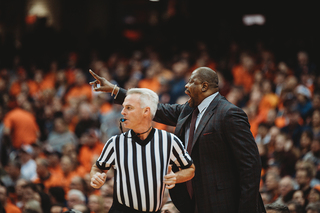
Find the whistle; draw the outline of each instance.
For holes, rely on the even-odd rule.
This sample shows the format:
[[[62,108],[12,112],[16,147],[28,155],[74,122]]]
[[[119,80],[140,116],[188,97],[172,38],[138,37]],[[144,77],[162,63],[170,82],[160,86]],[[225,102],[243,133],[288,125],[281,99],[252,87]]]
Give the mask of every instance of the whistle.
[[[120,122],[123,122],[127,120],[128,119],[120,118]]]

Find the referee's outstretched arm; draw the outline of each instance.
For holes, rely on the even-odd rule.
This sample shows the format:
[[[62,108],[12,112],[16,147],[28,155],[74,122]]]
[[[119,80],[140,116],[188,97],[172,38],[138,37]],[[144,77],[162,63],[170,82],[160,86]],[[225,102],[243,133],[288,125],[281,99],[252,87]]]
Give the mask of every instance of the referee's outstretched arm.
[[[100,169],[95,165],[97,164],[93,164],[93,165],[90,172],[91,182],[92,183],[90,183],[92,187],[97,189],[101,187],[105,182],[107,176],[106,173],[109,170],[104,171]]]

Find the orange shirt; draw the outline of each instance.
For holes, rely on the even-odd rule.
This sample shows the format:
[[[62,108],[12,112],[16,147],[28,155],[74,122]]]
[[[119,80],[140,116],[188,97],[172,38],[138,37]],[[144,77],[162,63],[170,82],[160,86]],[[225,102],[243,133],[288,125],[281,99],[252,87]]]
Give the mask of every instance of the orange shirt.
[[[21,147],[22,144],[30,144],[34,143],[37,139],[37,135],[39,131],[39,128],[35,118],[34,115],[27,111],[19,108],[16,108],[7,113],[4,119],[4,126],[10,129],[12,143],[13,147],[17,149]]]
[[[49,178],[45,180],[41,180],[39,177],[33,181],[33,182],[37,184],[37,183],[41,183],[43,184],[45,188],[45,192],[49,192],[48,191],[50,187],[58,186],[62,186],[61,182],[62,176],[62,175],[58,173],[59,174],[51,174]]]
[[[69,191],[69,187],[73,177],[78,176],[77,172],[75,171],[70,172],[68,175],[65,176],[64,173],[60,181],[61,183],[61,185],[66,193]]]
[[[90,148],[90,147],[85,145],[81,147],[79,151],[78,160],[82,166],[83,166],[86,171],[86,172],[90,172],[91,168],[93,164],[98,158],[99,157],[104,146],[105,145],[100,142],[97,142],[94,147]]]
[[[62,176],[63,172],[60,165],[55,166],[57,167],[50,167],[48,168],[50,173],[53,174]]]
[[[235,66],[232,70],[232,72],[234,80],[234,84],[239,86],[243,86],[247,94],[248,93],[249,93],[253,84],[254,80],[253,75],[243,68],[243,66],[239,65],[237,66]]]
[[[7,213],[22,213],[21,209],[16,206],[10,202],[7,202],[6,206],[4,208]]]
[[[66,98],[67,104],[71,98],[79,98],[84,97],[88,100],[90,101],[92,98],[92,89],[90,85],[88,84],[89,85],[77,86],[76,86],[70,89],[70,91],[66,94]]]
[[[17,82],[13,82],[10,88],[10,92],[9,90],[10,95],[14,96],[14,97],[18,95],[21,91],[21,82],[15,81]],[[33,80],[30,80],[26,81],[26,82],[29,89],[29,94],[33,96],[34,95],[39,91],[39,87],[36,82],[33,81]]]
[[[106,114],[107,113],[112,109],[112,105],[110,103],[106,102],[105,103],[104,102],[100,108],[100,113],[102,114]]]
[[[161,86],[159,81],[157,77],[155,77],[151,79],[143,79],[139,81],[138,86],[140,88],[146,88],[151,90],[157,93],[160,89],[160,85]]]

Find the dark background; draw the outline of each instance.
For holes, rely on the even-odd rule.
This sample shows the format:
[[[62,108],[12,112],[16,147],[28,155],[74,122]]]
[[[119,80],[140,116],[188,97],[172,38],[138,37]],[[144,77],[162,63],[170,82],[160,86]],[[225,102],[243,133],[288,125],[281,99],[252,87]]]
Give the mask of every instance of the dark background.
[[[81,62],[80,66],[86,67],[93,54],[104,60],[116,51],[128,57],[135,50],[151,47],[157,50],[163,59],[171,59],[176,52],[184,50],[193,50],[199,41],[205,42],[213,59],[218,60],[228,54],[230,43],[235,42],[243,49],[256,50],[260,44],[275,53],[275,59],[286,61],[289,66],[294,66],[297,51],[306,50],[310,56],[310,61],[315,62],[319,67],[319,12],[316,6],[305,2],[282,4],[278,2],[260,1],[251,4],[235,3],[231,1],[177,0],[162,0],[155,2],[144,0],[92,0],[88,1],[76,0],[48,0],[43,2],[51,3],[49,9],[55,18],[53,24],[48,24],[48,19],[38,17],[34,23],[27,23],[28,9],[36,1],[18,0],[0,0],[0,67],[11,67],[17,55],[26,69],[33,65],[45,67],[53,60],[58,60],[62,61],[69,52],[74,51],[78,53]],[[242,17],[246,14],[261,14],[265,16],[267,22],[262,26],[243,26]],[[152,13],[157,21],[151,25]],[[126,36],[129,31],[130,36]]]

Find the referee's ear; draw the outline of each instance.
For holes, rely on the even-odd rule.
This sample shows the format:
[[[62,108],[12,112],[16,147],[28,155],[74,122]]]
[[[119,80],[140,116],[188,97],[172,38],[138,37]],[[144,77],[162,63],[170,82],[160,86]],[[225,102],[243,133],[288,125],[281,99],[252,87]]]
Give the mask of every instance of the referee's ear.
[[[145,107],[144,111],[143,111],[146,116],[151,114],[150,107]]]

